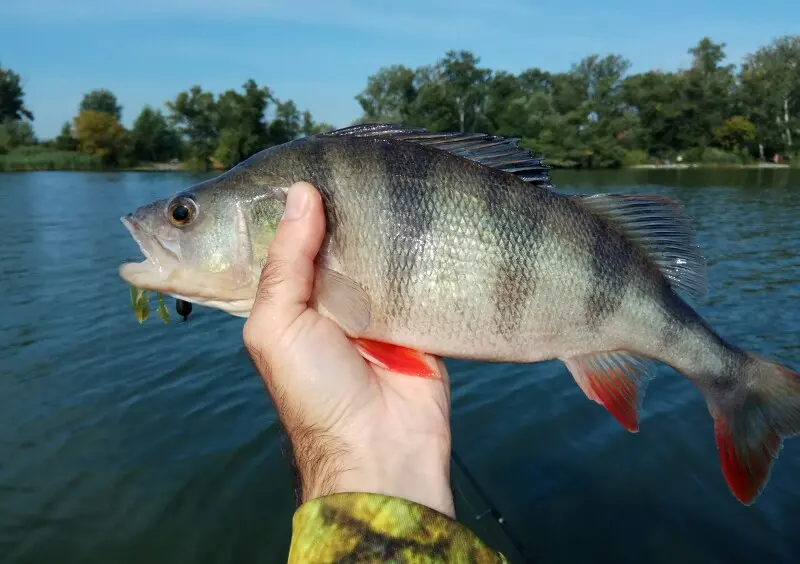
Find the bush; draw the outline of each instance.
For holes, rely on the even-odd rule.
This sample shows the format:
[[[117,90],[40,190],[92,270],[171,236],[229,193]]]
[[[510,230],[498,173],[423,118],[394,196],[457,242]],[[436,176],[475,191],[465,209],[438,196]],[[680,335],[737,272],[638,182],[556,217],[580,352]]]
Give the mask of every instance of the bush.
[[[623,158],[622,166],[628,167],[632,166],[648,164],[650,160],[650,156],[646,151],[640,150],[632,150],[627,152]]]
[[[685,156],[685,160],[691,163],[711,165],[738,165],[742,164],[746,161],[742,155],[734,152],[728,152],[718,148],[711,147],[705,148],[693,148],[686,151]]]
[[[690,163],[702,163],[704,150],[703,148],[694,147],[685,151],[684,156],[685,162]]]
[[[738,154],[731,152],[727,152],[717,148],[709,147],[704,150],[702,156],[702,162],[705,164],[727,165],[734,164],[743,164],[743,158]]]

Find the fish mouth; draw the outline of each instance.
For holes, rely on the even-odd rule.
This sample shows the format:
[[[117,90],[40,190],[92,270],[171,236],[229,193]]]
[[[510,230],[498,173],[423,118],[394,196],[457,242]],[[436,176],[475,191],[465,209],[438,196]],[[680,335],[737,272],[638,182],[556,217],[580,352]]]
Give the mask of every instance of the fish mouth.
[[[119,218],[140,248],[146,259],[140,262],[125,262],[119,268],[119,275],[124,281],[141,290],[157,291],[193,303],[222,310],[239,317],[247,317],[252,307],[256,288],[253,284],[243,283],[221,273],[216,274],[212,277],[182,265],[177,250],[172,248],[143,228],[132,214]]]
[[[157,238],[144,229],[134,216],[130,214],[120,218],[120,220],[136,242],[146,259],[140,262],[126,262],[119,267],[119,274],[122,279],[137,288],[158,291],[165,290],[168,285],[169,277],[178,265],[178,257],[175,252],[167,247]]]

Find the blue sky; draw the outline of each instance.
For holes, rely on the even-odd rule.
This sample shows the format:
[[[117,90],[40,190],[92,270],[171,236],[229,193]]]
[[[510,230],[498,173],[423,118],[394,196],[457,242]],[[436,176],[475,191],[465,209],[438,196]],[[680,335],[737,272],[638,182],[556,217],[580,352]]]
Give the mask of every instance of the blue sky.
[[[44,139],[56,135],[62,124],[76,113],[82,94],[96,87],[110,88],[123,105],[123,122],[129,127],[145,103],[158,106],[196,83],[216,93],[241,86],[248,77],[269,86],[280,99],[293,98],[301,109],[309,109],[316,119],[344,127],[361,113],[354,96],[365,87],[367,76],[385,65],[400,63],[412,66],[433,63],[449,49],[468,49],[480,56],[484,65],[513,72],[536,66],[551,71],[565,70],[588,53],[620,53],[632,61],[632,73],[657,68],[670,70],[688,65],[687,49],[705,35],[725,44],[731,63],[781,35],[800,32],[800,11],[793,0],[754,3],[741,0],[673,0],[666,3],[575,0],[546,1],[500,0],[283,0],[0,0],[0,64],[22,75],[28,107],[34,112],[36,134]]]

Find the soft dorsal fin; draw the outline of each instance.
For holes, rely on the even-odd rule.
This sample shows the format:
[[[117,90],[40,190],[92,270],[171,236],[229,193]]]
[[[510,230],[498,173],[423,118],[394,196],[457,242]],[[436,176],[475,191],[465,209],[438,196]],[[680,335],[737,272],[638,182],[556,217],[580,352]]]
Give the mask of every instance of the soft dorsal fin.
[[[697,299],[702,298],[706,291],[706,261],[697,243],[695,230],[680,204],[674,200],[658,195],[597,194],[573,196],[592,212],[606,218],[625,235],[643,248],[665,276],[676,291],[682,291]]]
[[[393,124],[361,124],[347,127],[325,133],[321,136],[348,136],[398,140],[431,146],[474,161],[486,166],[514,174],[523,180],[547,188],[552,188],[549,167],[543,164],[541,158],[535,158],[529,150],[518,146],[519,139],[502,137],[479,133],[433,133],[423,128]]]

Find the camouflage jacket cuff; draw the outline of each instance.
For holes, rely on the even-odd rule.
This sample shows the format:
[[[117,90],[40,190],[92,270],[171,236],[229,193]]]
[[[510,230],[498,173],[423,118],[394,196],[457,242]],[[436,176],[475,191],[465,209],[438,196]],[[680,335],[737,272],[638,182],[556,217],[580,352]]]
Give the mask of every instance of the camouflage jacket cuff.
[[[508,562],[502,554],[489,548],[468,528],[447,516],[427,507],[407,500],[370,493],[339,493],[310,500],[299,507],[293,516],[293,532],[288,561],[292,563],[323,563],[345,561],[360,562],[375,561],[413,562],[502,563]]]

